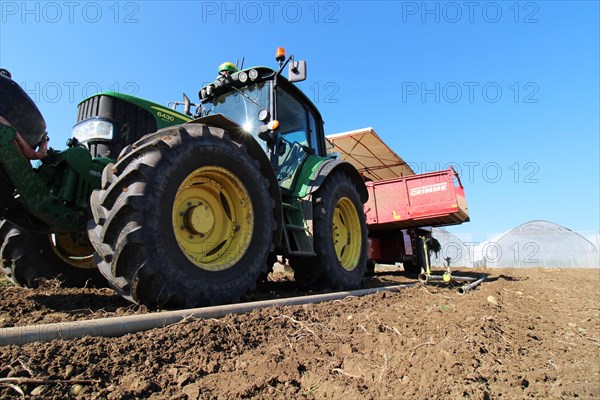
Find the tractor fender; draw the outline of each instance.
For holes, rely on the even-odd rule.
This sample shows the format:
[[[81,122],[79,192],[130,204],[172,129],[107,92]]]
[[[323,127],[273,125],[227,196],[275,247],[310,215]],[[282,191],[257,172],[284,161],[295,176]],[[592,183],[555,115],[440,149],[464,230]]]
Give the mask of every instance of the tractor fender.
[[[18,132],[31,148],[35,148],[45,136],[46,124],[44,119],[36,104],[26,92],[17,83],[7,76],[0,74],[0,93],[3,93],[0,97],[0,115]]]
[[[273,234],[273,244],[275,248],[279,247],[283,231],[283,220],[282,201],[278,182],[274,171],[266,153],[258,142],[253,136],[248,134],[240,125],[220,114],[216,114],[198,118],[185,124],[201,124],[225,130],[234,141],[244,145],[249,155],[259,163],[261,174],[269,181],[269,193],[275,204],[274,211],[274,217],[276,224],[276,229]]]
[[[306,194],[311,194],[318,190],[323,183],[330,174],[335,171],[340,171],[349,177],[356,186],[362,203],[366,203],[369,196],[363,178],[352,164],[342,160],[331,159],[325,161],[318,166],[311,177]]]

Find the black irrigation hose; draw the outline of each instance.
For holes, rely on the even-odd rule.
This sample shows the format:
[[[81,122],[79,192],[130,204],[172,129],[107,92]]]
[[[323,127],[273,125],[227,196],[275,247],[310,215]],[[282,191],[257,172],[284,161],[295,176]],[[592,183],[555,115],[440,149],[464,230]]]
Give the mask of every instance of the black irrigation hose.
[[[471,282],[462,286],[457,289],[458,294],[462,295],[467,293],[473,289],[487,279],[488,275],[484,274],[479,277],[452,276],[451,275],[450,281],[463,282]],[[445,281],[443,275],[429,275],[422,272],[418,277],[419,282],[423,283],[427,283],[429,281]]]
[[[487,275],[483,275],[483,276],[469,284],[465,285],[462,286],[457,289],[457,292],[462,295],[465,294],[473,289],[481,283],[487,278]]]
[[[136,315],[57,323],[5,328],[0,329],[0,346],[17,345],[41,341],[50,341],[56,339],[72,339],[87,336],[96,336],[113,337],[158,328],[177,323],[188,318],[200,319],[219,318],[229,314],[240,314],[249,312],[256,309],[278,306],[286,306],[306,304],[337,300],[349,297],[358,297],[384,291],[397,291],[417,285],[416,283],[398,285],[356,290],[270,300],[182,310],[160,312]]]

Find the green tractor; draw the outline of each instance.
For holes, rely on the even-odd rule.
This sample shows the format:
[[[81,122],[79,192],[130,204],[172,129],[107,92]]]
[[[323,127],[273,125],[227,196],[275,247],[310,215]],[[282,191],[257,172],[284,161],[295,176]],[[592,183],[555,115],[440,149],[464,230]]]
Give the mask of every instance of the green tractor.
[[[278,53],[279,69],[257,67],[239,70],[228,62],[219,68],[219,78],[201,89],[195,119],[185,120],[189,108],[168,126],[156,126],[157,131],[141,137],[144,131],[125,136],[118,126],[98,140],[98,126],[89,130],[90,134],[78,140],[87,144],[92,162],[100,163],[101,177],[87,204],[78,211],[83,215],[78,235],[85,219],[92,215],[88,224],[88,238],[94,249],[94,259],[99,270],[115,290],[127,299],[155,308],[191,307],[236,302],[266,276],[279,255],[287,259],[294,270],[297,284],[306,289],[355,289],[361,285],[367,265],[367,234],[363,205],[368,196],[362,177],[352,165],[327,155],[322,118],[315,106],[293,83],[306,79],[306,64]],[[108,162],[119,152],[113,149],[107,154],[96,142],[119,144],[121,149],[117,161]],[[80,108],[80,117],[87,108],[84,102]],[[288,65],[288,79],[281,74]],[[39,143],[37,136],[30,144]],[[97,120],[101,114],[92,112]],[[170,109],[167,115],[176,116]]]
[[[65,286],[81,287],[85,285],[105,286],[107,282],[96,267],[95,252],[88,238],[87,225],[91,217],[89,202],[92,191],[100,187],[101,175],[106,165],[113,162],[124,147],[135,142],[145,135],[169,125],[184,123],[192,118],[156,104],[122,94],[108,92],[91,97],[80,103],[77,121],[66,150],[58,151],[46,148],[48,140],[44,119],[33,101],[11,77],[7,70],[0,70],[0,266],[6,277],[17,286],[36,287],[41,279],[59,278]],[[37,160],[32,168],[32,160]]]

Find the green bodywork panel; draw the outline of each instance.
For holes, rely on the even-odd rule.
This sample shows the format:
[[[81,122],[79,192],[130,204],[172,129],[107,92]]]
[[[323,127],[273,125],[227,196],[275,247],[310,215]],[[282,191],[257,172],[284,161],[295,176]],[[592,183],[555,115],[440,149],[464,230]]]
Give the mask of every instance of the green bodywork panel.
[[[117,98],[133,104],[150,112],[155,118],[157,125],[157,129],[160,129],[174,125],[182,124],[191,121],[193,118],[177,111],[156,103],[140,98],[121,93],[108,91],[96,94],[85,99],[81,103],[99,95]]]
[[[330,158],[325,158],[314,155],[308,155],[302,165],[292,190],[292,195],[298,198],[302,198],[306,196],[317,171],[322,164]]]
[[[85,148],[75,147],[59,152],[50,149],[43,163],[38,169],[32,168],[30,161],[24,158],[20,151],[13,141],[16,135],[15,130],[8,126],[0,126],[0,161],[13,184],[19,193],[19,199],[32,216],[41,222],[35,230],[52,230],[52,232],[72,232],[85,230],[86,225],[89,218],[89,198],[92,191],[100,186],[100,181],[103,168],[110,161],[105,159],[93,159]],[[24,216],[19,215],[22,221],[27,220]],[[10,212],[6,217],[10,220]],[[23,224],[16,221],[17,225]]]
[[[0,125],[0,163],[19,194],[18,199],[11,201],[5,215],[6,219],[25,229],[45,233],[76,232],[85,231],[87,223],[91,216],[89,205],[91,193],[100,187],[102,172],[106,165],[116,161],[108,158],[92,158],[87,148],[75,146],[61,151],[49,149],[45,158],[40,162],[35,162],[33,168],[31,162],[26,159],[13,141],[17,134],[11,126]],[[150,112],[156,120],[158,129],[191,121],[191,117],[156,103],[124,94],[113,92],[104,92],[90,97],[101,95],[115,97],[133,104]]]
[[[290,177],[280,182],[281,187],[290,189],[289,191],[285,191],[282,197],[285,226],[284,234],[288,249],[289,254],[294,254],[306,256],[310,256],[314,255],[313,239],[312,234],[312,200],[306,197],[317,172],[320,166],[329,159],[310,154],[305,154],[302,163]]]

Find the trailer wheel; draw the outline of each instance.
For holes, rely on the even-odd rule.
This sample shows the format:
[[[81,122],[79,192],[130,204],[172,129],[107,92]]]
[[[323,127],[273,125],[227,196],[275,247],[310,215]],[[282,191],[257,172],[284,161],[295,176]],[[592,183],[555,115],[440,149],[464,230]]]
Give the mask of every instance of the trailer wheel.
[[[261,175],[258,162],[252,159],[241,145],[231,140],[223,130],[195,124],[164,129],[144,138],[115,164],[107,166],[103,175],[102,189],[93,193],[91,201],[95,221],[90,226],[89,235],[101,258],[101,271],[124,297],[151,307],[192,307],[238,301],[241,295],[254,289],[259,276],[267,271],[267,260],[275,227],[273,216],[274,203],[269,195],[267,179]]]
[[[416,249],[416,253],[410,261],[404,261],[403,264],[404,271],[409,275],[416,275],[420,274],[422,269],[426,267],[425,253],[423,247],[423,241],[417,236],[415,237]]]
[[[365,276],[374,276],[375,274],[375,269],[376,263],[373,261],[368,259],[367,264]]]
[[[313,258],[290,258],[290,262],[295,271],[295,278],[299,286],[306,289],[321,289],[327,287],[337,290],[349,290],[358,288],[361,284],[366,272],[367,255],[367,230],[363,209],[357,189],[350,179],[344,173],[332,173],[313,197],[313,226],[315,251],[317,256]]]
[[[93,249],[90,245],[70,243],[71,249],[76,253],[68,253],[66,248],[58,246],[65,246],[63,239],[57,239],[48,235],[23,231],[4,219],[0,224],[0,238],[2,242],[0,249],[2,272],[14,285],[31,288],[37,287],[42,279],[58,279],[63,287],[106,287],[106,281],[94,265],[93,260]]]

